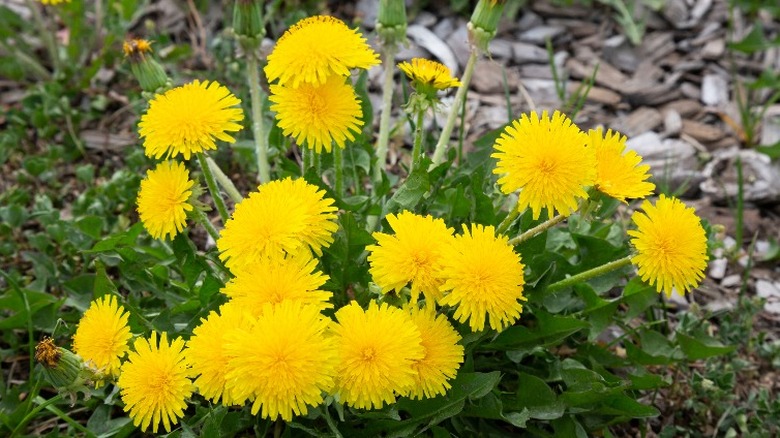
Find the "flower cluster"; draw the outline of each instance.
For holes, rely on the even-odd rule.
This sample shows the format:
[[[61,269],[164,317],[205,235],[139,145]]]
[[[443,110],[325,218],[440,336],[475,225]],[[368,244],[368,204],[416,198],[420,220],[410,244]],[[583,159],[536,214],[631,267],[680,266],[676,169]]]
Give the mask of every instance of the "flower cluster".
[[[319,154],[323,149],[330,153],[334,144],[341,149],[345,148],[347,140],[353,141],[363,125],[361,103],[349,80],[351,69],[359,68],[366,69],[379,63],[378,55],[373,51],[359,32],[350,28],[342,21],[330,16],[313,16],[302,20],[295,24],[280,37],[272,53],[268,55],[265,71],[270,87],[271,110],[275,112],[278,123],[284,134],[295,138],[299,145],[305,145]]]
[[[150,235],[157,239],[172,238],[184,229],[187,213],[194,213],[198,190],[192,190],[195,183],[189,179],[189,173],[184,164],[170,159],[181,156],[186,160],[205,151],[216,149],[216,140],[232,143],[236,140],[228,133],[240,130],[243,113],[239,106],[241,101],[225,87],[216,82],[203,82],[195,81],[154,96],[149,103],[149,107],[139,123],[139,134],[143,138],[146,155],[157,159],[164,158],[172,161],[163,161],[153,170],[148,171],[146,178],[142,181],[137,201],[139,217]],[[134,47],[141,51],[138,42],[126,43],[125,51]],[[148,43],[144,43],[144,50],[148,50]]]
[[[535,112],[523,116],[507,127],[495,144],[495,152],[492,156],[498,160],[494,173],[501,175],[498,182],[502,191],[508,194],[519,190],[517,209],[531,208],[535,220],[544,209],[551,220],[556,212],[566,217],[579,208],[579,203],[590,198],[587,190],[591,187],[624,203],[629,199],[641,199],[654,192],[655,186],[650,182],[649,165],[641,165],[641,157],[633,151],[626,151],[626,137],[608,130],[597,129],[584,133],[565,116],[556,110],[550,117],[546,111],[540,115]],[[654,207],[648,200],[642,203],[643,213],[637,212],[631,217],[638,229],[629,231],[636,253],[631,258],[643,280],[655,285],[658,291],[670,295],[674,289],[685,293],[701,281],[707,258],[707,238],[699,218],[679,200],[662,195]]]

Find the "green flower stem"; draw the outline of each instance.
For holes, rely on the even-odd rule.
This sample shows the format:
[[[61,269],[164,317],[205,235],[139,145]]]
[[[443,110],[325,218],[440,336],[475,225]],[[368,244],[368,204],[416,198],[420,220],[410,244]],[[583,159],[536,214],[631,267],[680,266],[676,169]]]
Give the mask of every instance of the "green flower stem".
[[[39,10],[39,6],[30,0],[26,0],[25,2],[32,13],[41,38],[42,38],[51,58],[52,65],[56,73],[59,70],[60,62],[58,48],[52,32],[47,26]]]
[[[502,222],[501,222],[496,230],[497,234],[504,234],[514,221],[520,214],[520,211],[517,205],[515,205]]]
[[[194,219],[201,225],[202,225],[212,238],[216,241],[219,237],[219,233],[202,210],[195,208],[193,212]]]
[[[268,159],[268,146],[265,134],[262,113],[262,102],[260,86],[260,80],[258,68],[258,60],[254,51],[247,52],[247,63],[248,79],[250,88],[253,132],[256,154],[258,170],[258,180],[262,183],[266,183],[270,181],[270,165]]]
[[[301,155],[301,165],[302,169],[301,175],[304,176],[307,170],[311,167],[312,163],[312,157],[313,151],[308,148],[303,146],[299,146],[300,151]]]
[[[343,438],[343,436],[338,429],[336,424],[330,415],[328,407],[329,406],[323,405],[323,411],[324,415],[323,416],[325,419],[329,428],[336,438]]]
[[[446,151],[454,125],[460,109],[461,105],[465,104],[465,99],[478,56],[479,51],[476,47],[472,47],[470,56],[466,65],[461,81],[462,85],[459,88],[456,94],[445,124],[442,130],[434,151],[431,167],[441,164],[444,160]]]
[[[418,110],[416,122],[415,131],[414,141],[412,153],[412,162],[409,173],[413,173],[416,168],[421,164],[422,154],[422,150],[423,126],[425,111]]]
[[[593,278],[603,275],[631,264],[632,255],[630,255],[625,257],[605,264],[580,273],[557,282],[550,285],[546,288],[547,292],[555,291],[584,282]]]
[[[512,239],[507,242],[512,246],[516,246],[530,239],[552,227],[565,220],[567,216],[558,215],[526,231]]]
[[[395,64],[395,54],[396,48],[393,43],[392,47],[385,47],[385,58],[384,62],[385,70],[384,75],[383,89],[382,112],[380,118],[379,132],[376,147],[376,152],[377,156],[374,171],[374,178],[375,184],[379,184],[382,179],[382,173],[385,169],[387,156],[390,130],[390,119],[393,93],[395,84],[393,79]]]
[[[74,428],[78,430],[83,433],[85,437],[92,438],[97,436],[80,423],[71,417],[63,411],[55,406],[50,404],[46,406],[46,410],[51,412],[67,423]],[[35,398],[35,402],[39,404],[46,403],[47,400],[39,396]]]
[[[333,147],[334,171],[335,177],[334,188],[335,192],[339,197],[343,197],[344,193],[344,185],[343,181],[344,177],[343,152],[339,146],[335,145]]]
[[[206,155],[206,161],[208,166],[215,178],[217,182],[225,191],[234,203],[238,203],[242,201],[243,197],[237,189],[233,182],[232,182],[212,158]]]
[[[228,220],[229,216],[225,203],[219,190],[212,172],[203,153],[197,153],[198,160],[206,181],[207,185],[223,223],[224,223]]]

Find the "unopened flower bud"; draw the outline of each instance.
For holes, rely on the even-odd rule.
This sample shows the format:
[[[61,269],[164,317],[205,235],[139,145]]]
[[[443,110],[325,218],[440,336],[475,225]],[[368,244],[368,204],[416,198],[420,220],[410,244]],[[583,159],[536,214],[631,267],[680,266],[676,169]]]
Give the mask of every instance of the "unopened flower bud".
[[[81,375],[82,365],[82,361],[72,352],[55,344],[52,338],[46,337],[36,345],[35,352],[35,358],[37,362],[41,363],[45,379],[53,386],[59,390],[71,388],[79,385],[83,383],[83,379]]]
[[[498,24],[502,14],[505,0],[479,0],[472,15],[471,19],[467,26],[469,31],[469,36],[471,43],[484,52],[488,52],[488,46],[490,42],[496,35]]]
[[[256,48],[265,34],[265,29],[263,21],[263,6],[264,2],[255,0],[236,0],[233,12],[233,31],[245,49]]]
[[[132,73],[136,78],[144,91],[149,92],[155,92],[169,86],[169,79],[163,68],[154,58],[150,42],[142,39],[132,39],[124,42],[123,49],[126,58],[129,60]]]
[[[407,23],[406,9],[404,0],[380,0],[376,26],[376,31],[380,39],[384,45],[394,45],[404,41],[406,37]]]

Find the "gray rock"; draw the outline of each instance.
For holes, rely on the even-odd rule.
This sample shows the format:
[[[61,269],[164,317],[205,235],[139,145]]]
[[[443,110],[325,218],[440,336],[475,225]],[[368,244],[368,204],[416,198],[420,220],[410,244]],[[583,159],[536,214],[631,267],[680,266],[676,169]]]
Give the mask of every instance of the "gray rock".
[[[565,29],[563,27],[557,26],[540,25],[520,33],[519,38],[522,41],[528,42],[541,45],[545,44],[547,39],[552,39],[564,33]]]
[[[716,106],[722,105],[727,103],[729,99],[728,81],[719,75],[713,74],[707,74],[702,78],[701,93],[701,100],[705,105]]]
[[[712,260],[709,264],[709,276],[714,279],[719,280],[724,278],[727,268],[728,264],[728,260],[724,258],[719,258]]]
[[[714,202],[723,203],[736,197],[738,188],[736,169],[736,161],[738,156],[742,164],[744,199],[749,202],[762,203],[770,203],[780,201],[780,168],[777,163],[773,163],[767,155],[751,150],[744,150],[735,147],[731,148],[716,150],[711,161],[704,167],[703,172],[705,179],[700,186],[701,190],[710,196]]]
[[[545,49],[535,45],[521,42],[516,42],[512,44],[514,61],[521,64],[526,63],[547,63],[549,59],[547,51]]]
[[[450,47],[428,28],[418,25],[412,25],[407,27],[407,35],[409,39],[419,46],[424,48],[437,58],[443,64],[448,67],[453,75],[457,75],[459,71],[458,61]]]

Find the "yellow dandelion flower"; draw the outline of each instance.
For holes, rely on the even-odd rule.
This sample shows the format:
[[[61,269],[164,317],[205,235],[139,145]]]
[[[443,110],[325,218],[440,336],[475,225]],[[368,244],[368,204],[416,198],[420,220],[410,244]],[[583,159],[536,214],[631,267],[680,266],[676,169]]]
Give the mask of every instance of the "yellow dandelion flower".
[[[157,95],[150,101],[148,110],[141,118],[139,125],[139,134],[144,140],[145,152],[147,156],[157,158],[183,156],[187,161],[194,154],[207,150],[216,149],[216,140],[232,143],[236,140],[226,132],[238,131],[243,127],[238,123],[245,117],[239,105],[241,101],[226,88],[215,81],[195,81]]]
[[[325,333],[332,322],[321,315],[314,306],[302,306],[298,303],[288,301],[277,305],[267,304],[261,315],[248,331],[233,331],[227,335],[225,347],[231,358],[227,366],[227,388],[234,394],[237,400],[253,400],[251,412],[256,415],[262,406],[261,416],[273,420],[279,416],[286,421],[290,421],[294,415],[306,415],[309,406],[319,405],[323,400],[323,395],[332,389],[337,350],[334,338]]]
[[[231,298],[231,302],[255,316],[260,316],[265,304],[278,304],[285,301],[293,301],[313,306],[320,311],[334,306],[328,302],[333,294],[328,291],[318,290],[330,278],[317,270],[317,261],[310,256],[304,255],[296,256],[276,256],[266,257],[246,267],[222,289],[223,293]]]
[[[188,201],[192,193],[193,181],[189,179],[189,173],[183,164],[173,161],[158,163],[156,168],[147,172],[147,176],[141,183],[137,201],[137,211],[144,226],[151,236],[157,239],[172,238],[184,229],[186,222],[186,213],[194,208]]]
[[[463,360],[464,350],[463,346],[458,344],[461,338],[447,319],[445,315],[437,315],[432,306],[427,306],[421,309],[413,305],[410,310],[411,319],[420,331],[424,353],[423,358],[413,363],[412,368],[416,371],[415,383],[406,395],[412,398],[429,398],[445,394],[450,387],[448,380],[454,378]]]
[[[640,165],[642,157],[632,150],[625,152],[626,137],[609,130],[604,135],[602,127],[588,132],[589,140],[589,147],[593,148],[597,163],[597,173],[595,187],[600,191],[625,203],[625,198],[644,198],[653,192],[655,188],[654,184],[645,180],[650,178],[649,165]]]
[[[551,219],[556,211],[563,215],[568,215],[577,208],[577,198],[587,198],[585,187],[594,184],[596,175],[596,160],[592,148],[587,148],[588,137],[562,113],[555,111],[550,118],[545,110],[540,117],[536,112],[531,112],[530,116],[525,114],[506,128],[494,145],[496,152],[491,155],[499,161],[493,173],[503,175],[498,180],[501,190],[508,194],[520,189],[518,208],[523,209],[530,206],[535,220],[539,218],[542,209],[547,209],[548,215]]]
[[[460,81],[452,76],[449,68],[438,62],[422,58],[414,58],[409,62],[402,62],[398,64],[398,68],[412,81],[416,89],[418,85],[424,88],[433,88],[433,90],[444,90],[450,88],[460,87],[462,85]]]
[[[73,338],[73,349],[84,361],[91,368],[107,376],[115,377],[118,373],[121,365],[121,360],[129,350],[128,342],[132,336],[128,324],[129,315],[113,295],[104,295],[91,303],[80,320]]]
[[[658,292],[662,291],[669,297],[674,288],[681,292],[687,292],[696,287],[704,277],[704,270],[707,265],[707,236],[693,208],[687,207],[679,199],[661,196],[654,206],[648,201],[644,201],[642,205],[643,212],[636,212],[631,216],[638,229],[627,231],[638,254],[632,257],[632,263],[637,266],[639,274],[643,281],[655,286]]]
[[[508,243],[507,236],[496,236],[494,227],[473,224],[470,231],[464,223],[463,234],[455,237],[454,242],[445,253],[442,272],[442,276],[445,280],[442,289],[445,293],[439,304],[457,307],[453,317],[464,324],[468,320],[471,328],[474,332],[483,330],[489,316],[489,324],[492,329],[499,331],[514,323],[519,317],[522,311],[522,303],[527,299],[523,296],[524,274],[524,267],[519,256]]]
[[[157,332],[152,332],[150,339],[138,338],[134,344],[134,351],[129,354],[128,359],[121,367],[118,385],[121,390],[121,397],[125,405],[124,410],[132,418],[134,425],[144,431],[151,425],[153,433],[157,433],[160,421],[167,432],[171,432],[171,425],[178,423],[178,418],[183,417],[187,399],[192,395],[193,385],[189,378],[188,366],[183,352],[184,342],[181,338],[176,338],[170,344],[164,331],[158,341]]]
[[[336,221],[336,208],[332,199],[324,197],[325,192],[301,179],[286,178],[260,185],[257,192],[252,193],[237,205],[231,218],[227,222],[216,243],[222,259],[228,268],[235,272],[266,257],[283,255],[285,251],[292,254],[307,246],[318,255],[322,254],[321,248],[333,242],[333,234],[338,228]]]
[[[397,215],[391,214],[387,216],[387,220],[394,233],[393,235],[377,232],[373,234],[378,244],[367,246],[370,272],[374,281],[384,293],[394,290],[399,293],[402,288],[411,283],[412,302],[416,302],[421,291],[430,300],[435,301],[442,296],[439,288],[443,282],[438,275],[441,268],[443,250],[453,238],[453,229],[446,226],[443,220],[427,216],[421,216],[405,211]]]
[[[57,5],[63,3],[70,3],[71,0],[40,0],[41,3],[45,5]]]
[[[420,331],[412,321],[408,313],[398,308],[390,307],[384,302],[380,307],[373,301],[365,311],[354,301],[335,312],[338,323],[333,329],[339,345],[340,361],[337,367],[336,392],[340,400],[356,408],[381,408],[384,403],[394,403],[396,393],[406,392],[414,385],[417,374],[412,365],[424,357]]]
[[[313,16],[300,21],[287,30],[279,39],[271,54],[267,58],[267,64],[264,70],[270,83],[278,79],[280,84],[296,88],[303,83],[308,83],[316,86],[325,83],[329,76],[349,76],[352,68],[369,68],[380,63],[378,54],[371,49],[366,40],[357,30],[350,29],[345,23],[336,18],[328,16]]]
[[[347,140],[355,141],[355,133],[360,133],[362,111],[359,100],[352,86],[339,76],[332,76],[320,85],[303,84],[297,88],[293,88],[280,85],[271,85],[269,100],[274,103],[270,109],[275,112],[279,127],[283,130],[284,135],[294,137],[297,143],[308,147],[318,153],[324,149],[328,152],[332,151],[333,143],[343,149]]]
[[[233,301],[221,306],[218,313],[214,311],[210,312],[206,319],[201,319],[201,324],[193,329],[192,336],[186,343],[185,355],[192,368],[192,376],[198,376],[194,383],[200,394],[216,403],[221,399],[224,405],[239,404],[244,400],[235,400],[230,391],[225,389],[227,365],[232,356],[227,353],[225,346],[225,340],[230,332],[237,330],[248,330],[253,322],[251,315]]]

